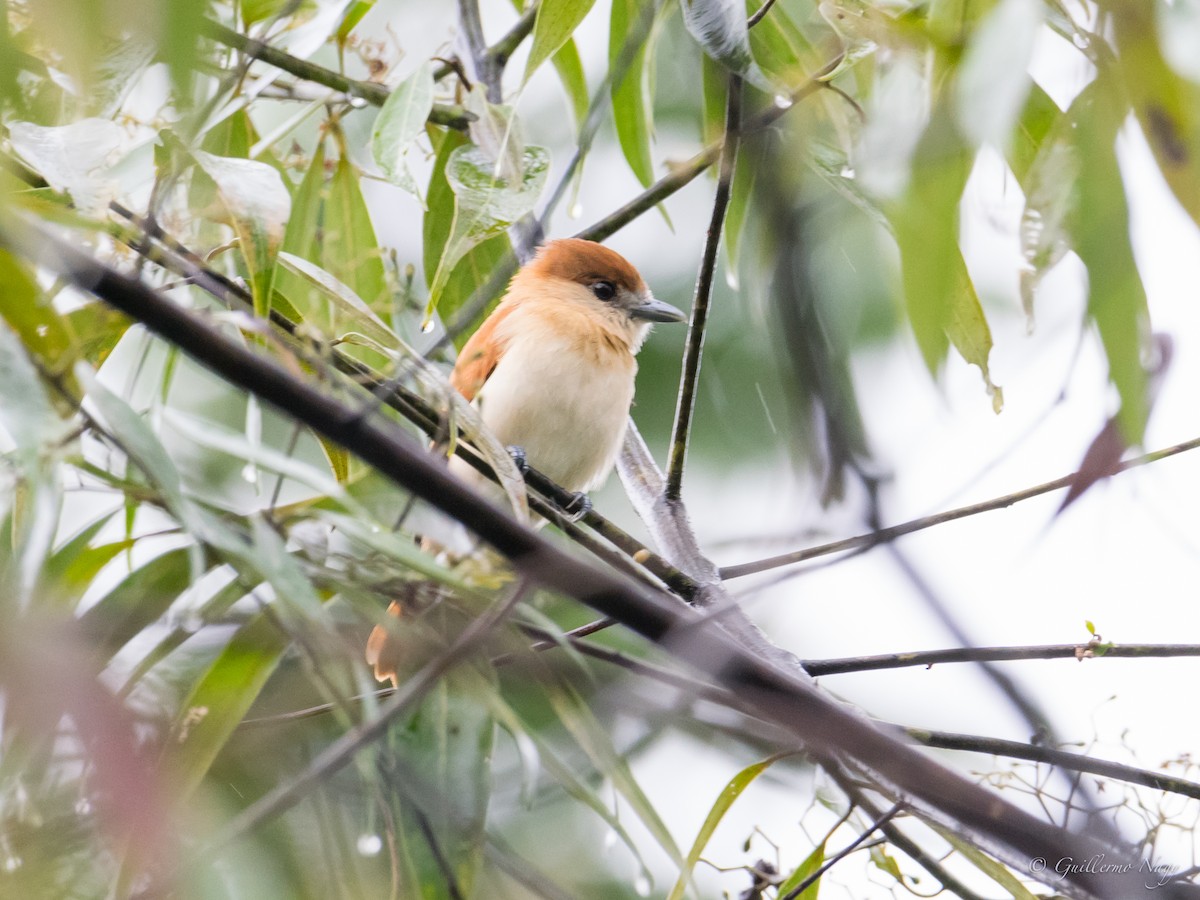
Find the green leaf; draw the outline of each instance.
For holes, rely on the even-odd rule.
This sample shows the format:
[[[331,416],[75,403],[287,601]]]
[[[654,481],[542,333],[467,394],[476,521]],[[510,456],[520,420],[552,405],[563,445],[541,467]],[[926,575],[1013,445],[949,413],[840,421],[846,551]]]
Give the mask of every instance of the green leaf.
[[[573,39],[568,39],[553,57],[552,62],[569,100],[576,128],[581,128],[587,116],[590,100],[585,73],[576,43]]]
[[[251,160],[216,156],[204,151],[195,151],[193,155],[201,169],[213,181],[237,237],[240,250],[249,272],[256,314],[264,318],[269,312],[274,270],[274,258],[282,243],[291,208],[290,196],[277,170],[267,164]]]
[[[190,548],[178,548],[166,552],[137,569],[84,613],[80,618],[80,625],[104,659],[109,658],[126,643],[164,615],[177,598],[194,582]]]
[[[391,737],[400,755],[434,792],[440,802],[423,807],[424,825],[432,832],[455,874],[455,878],[465,897],[474,895],[473,886],[483,860],[484,835],[491,784],[491,760],[495,739],[495,722],[480,694],[479,681],[494,677],[476,670],[455,670],[442,677],[404,726],[392,730]],[[436,860],[429,855],[428,842],[419,838],[408,845],[422,889],[408,892],[410,896],[445,897],[445,878]],[[423,830],[415,818],[406,821],[405,833],[416,836]],[[401,813],[411,812],[411,805],[401,804]]]
[[[569,39],[590,10],[596,0],[541,0],[537,13],[534,29],[532,46],[523,79],[526,83],[543,62],[557,53]]]
[[[1088,311],[1099,331],[1109,365],[1109,376],[1120,397],[1120,408],[1115,416],[1123,437],[1131,446],[1141,442],[1148,412],[1146,371],[1141,362],[1142,349],[1150,328],[1146,294],[1133,255],[1129,232],[1129,213],[1116,152],[1116,138],[1127,109],[1119,102],[1120,88],[1102,75],[1096,81],[1102,86],[1077,112],[1074,146],[1080,160],[1079,209],[1072,222],[1074,247],[1088,271]]]
[[[531,146],[524,148],[519,176],[511,181],[498,173],[496,160],[475,145],[463,145],[451,151],[445,165],[445,178],[455,197],[454,219],[431,288],[431,295],[426,315],[430,316],[438,305],[441,293],[453,269],[470,249],[502,232],[532,209],[546,181],[550,163],[549,154],[544,148]]]
[[[342,45],[362,19],[375,5],[376,0],[352,0],[344,13],[335,33],[336,41]]]
[[[28,354],[50,375],[66,378],[68,386],[75,385],[71,368],[79,353],[79,346],[74,333],[38,286],[31,272],[7,251],[0,249],[0,315],[16,333]],[[12,397],[15,402],[20,395],[5,393],[5,398]]]
[[[261,613],[240,629],[208,668],[181,706],[181,712],[164,747],[162,768],[171,781],[174,796],[185,801],[196,789],[277,666],[290,641],[269,613]]]
[[[387,348],[394,348],[397,343],[397,336],[350,288],[316,265],[303,258],[282,251],[279,255],[279,265],[317,290],[328,301],[330,313],[327,319],[329,334],[336,337],[350,331],[360,331],[373,341]]]
[[[796,751],[785,751],[753,764],[738,772],[724,787],[712,805],[688,853],[678,878],[668,896],[668,900],[681,900],[693,870],[703,853],[717,827],[733,804],[753,781],[778,760],[795,754]]]
[[[487,283],[496,269],[512,256],[511,240],[506,232],[485,240],[471,249],[454,267],[441,292],[438,308],[439,314],[445,322],[453,322],[460,311],[478,288]],[[456,347],[460,350],[472,334],[479,323],[494,307],[503,293],[502,287],[477,320],[460,329],[455,338]]]
[[[777,889],[778,897],[784,897],[819,870],[825,860],[825,844],[823,842],[815,848],[786,880]],[[818,900],[820,884],[819,879],[797,896],[796,900]]]
[[[110,523],[116,513],[110,511],[80,531],[48,557],[40,574],[39,597],[49,599],[65,608],[72,608],[103,567],[121,553],[132,547],[134,542],[128,539],[109,543],[96,547],[90,547],[91,542],[104,527]]]
[[[183,97],[188,96],[195,69],[198,42],[201,34],[206,5],[192,0],[168,0],[168,3],[157,3],[162,18],[159,56],[165,60],[177,94]]]
[[[745,0],[680,0],[686,28],[708,56],[762,91],[773,92],[774,88],[755,62],[750,47]]]
[[[1028,890],[1020,880],[1005,866],[973,845],[961,839],[950,830],[929,821],[929,826],[948,842],[961,855],[978,869],[1011,894],[1013,900],[1037,900],[1037,896]]]
[[[953,255],[945,263],[957,273],[957,286],[952,301],[949,321],[946,326],[946,333],[951,343],[966,362],[979,368],[996,415],[1002,411],[1004,401],[1002,389],[993,383],[990,376],[989,359],[993,344],[992,336],[979,299],[960,251],[956,249]]]
[[[69,328],[77,338],[79,356],[97,369],[108,357],[119,341],[134,323],[124,314],[103,302],[91,302],[73,310],[64,317]]]
[[[416,186],[409,171],[406,156],[411,146],[424,131],[426,121],[433,106],[434,82],[432,61],[426,61],[410,76],[393,90],[376,118],[371,137],[371,148],[374,159],[392,183],[416,194]]]
[[[545,682],[546,695],[561,724],[571,735],[599,772],[611,781],[614,787],[625,799],[647,829],[676,865],[683,869],[686,863],[665,824],[636,781],[626,761],[615,749],[608,734],[575,691],[566,684]]]
[[[1039,85],[1032,83],[1024,107],[1013,130],[1007,149],[1006,158],[1012,171],[1024,190],[1028,193],[1027,178],[1031,168],[1053,127],[1062,117],[1062,111]]]
[[[782,4],[776,4],[768,13],[750,32],[750,45],[755,61],[773,83],[794,88],[806,80],[809,72],[822,64],[818,60],[818,51],[806,34],[795,24]],[[763,4],[754,3],[756,11]]]
[[[623,78],[615,79],[611,88],[614,121],[621,149],[631,169],[643,187],[648,187],[653,180],[653,166],[650,149],[653,128],[649,65],[651,58],[644,43],[633,58]],[[617,63],[624,45],[632,30],[642,19],[637,0],[613,0],[610,17],[609,56],[610,68]]]
[[[329,185],[323,218],[322,267],[352,290],[373,309],[389,309],[390,305],[385,268],[368,209],[362,196],[357,175],[349,160],[343,157],[338,161]]]
[[[1164,60],[1155,25],[1156,14],[1170,20],[1172,4],[1145,2],[1141,0],[1117,0],[1111,4],[1111,19],[1118,52],[1117,57],[1122,87],[1130,96],[1135,114],[1167,184],[1194,221],[1200,223],[1200,85],[1179,75]],[[1188,11],[1181,9],[1174,12],[1174,16],[1188,16]],[[1178,8],[1195,4],[1177,3]]]
[[[958,254],[959,202],[971,168],[972,157],[944,109],[938,109],[915,150],[909,187],[889,216],[901,254],[903,289],[910,322],[927,367],[932,374],[937,372],[948,348],[947,330],[952,327],[955,304],[961,302],[962,290],[961,273],[946,263]]]

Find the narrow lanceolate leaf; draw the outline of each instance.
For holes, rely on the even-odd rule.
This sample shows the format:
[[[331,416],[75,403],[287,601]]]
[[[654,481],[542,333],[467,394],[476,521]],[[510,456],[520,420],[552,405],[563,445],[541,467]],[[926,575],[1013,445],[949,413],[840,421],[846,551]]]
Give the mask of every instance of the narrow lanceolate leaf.
[[[274,258],[282,243],[291,207],[290,196],[277,170],[267,164],[249,160],[215,156],[203,151],[195,151],[194,156],[201,169],[216,185],[218,194],[238,237],[239,247],[249,272],[256,315],[265,316],[269,313],[274,269]]]
[[[649,73],[648,68],[649,58],[644,44],[634,56],[624,77],[614,80],[611,91],[614,121],[621,149],[632,171],[645,188],[654,180],[650,146],[653,131]],[[642,17],[638,0],[613,0],[610,18],[609,61],[610,67],[618,62],[621,52],[633,29],[641,24]]]
[[[541,64],[556,53],[569,39],[590,10],[596,0],[542,0],[537,12],[532,45],[523,80],[527,81]]]
[[[440,300],[440,295],[454,268],[468,251],[489,238],[499,234],[531,210],[544,186],[549,170],[550,155],[543,147],[525,147],[517,178],[510,180],[498,173],[496,160],[475,145],[465,145],[452,150],[447,159],[444,174],[455,200],[454,217],[432,284],[427,316],[432,315]]]
[[[576,127],[581,128],[586,118],[590,101],[586,78],[579,52],[574,39],[569,39],[552,58],[552,62],[558,74],[569,101]]]
[[[1076,117],[1090,101],[1097,88],[1089,85],[1076,99],[1067,113],[1059,113],[1047,124],[1044,119],[1051,115],[1048,110],[1027,109],[1029,123],[1015,147],[1021,149],[1014,168],[1025,194],[1025,203],[1019,227],[1019,240],[1025,263],[1020,275],[1020,287],[1023,307],[1031,326],[1034,319],[1036,293],[1041,280],[1065,255],[1071,247],[1070,220],[1077,214],[1080,161],[1073,136]],[[1038,137],[1036,150],[1029,159],[1034,137]],[[1044,107],[1044,102],[1054,103],[1047,97],[1045,101],[1033,101]],[[1020,166],[1028,157],[1028,162],[1022,173]],[[1037,95],[1036,90],[1030,97],[1032,102]]]
[[[1109,376],[1117,390],[1121,403],[1116,420],[1128,444],[1141,443],[1147,415],[1147,374],[1140,360],[1149,329],[1146,294],[1135,262],[1129,235],[1129,214],[1116,153],[1116,137],[1127,110],[1119,101],[1120,89],[1102,76],[1098,81],[1101,89],[1080,109],[1076,121],[1075,138],[1080,167],[1078,216],[1073,217],[1073,246],[1088,270],[1088,312],[1097,325],[1109,364]]]
[[[733,804],[753,781],[775,762],[787,756],[794,755],[794,751],[787,751],[773,756],[747,767],[735,775],[725,786],[710,809],[685,860],[685,865],[668,896],[668,900],[681,900],[693,870],[717,827]]]
[[[79,623],[93,645],[106,660],[131,639],[159,619],[193,582],[193,571],[189,548],[179,548],[164,553],[134,571],[82,615]]]
[[[926,364],[932,374],[937,371],[948,348],[947,332],[954,320],[954,308],[961,295],[960,273],[946,262],[959,254],[958,240],[959,202],[971,167],[971,156],[943,108],[936,111],[916,150],[909,186],[889,217],[900,249],[904,295],[911,325]]]
[[[989,359],[993,344],[992,336],[976,291],[960,251],[956,251],[945,263],[957,273],[957,285],[952,301],[949,320],[946,326],[946,333],[951,343],[967,363],[977,366],[981,373],[995,413],[999,414],[1003,407],[1003,390],[993,383],[990,376]]]
[[[357,174],[349,161],[342,157],[336,165],[323,209],[322,267],[349,287],[373,309],[390,309],[385,268],[368,209],[363,198]]]
[[[331,337],[339,337],[350,331],[360,332],[382,347],[391,348],[396,345],[397,337],[392,331],[356,293],[325,270],[303,258],[283,251],[279,255],[279,266],[302,279],[318,291],[328,302],[331,314],[328,319]]]
[[[74,333],[38,287],[31,272],[7,251],[0,249],[0,316],[15,331],[28,354],[47,372],[56,376],[66,376],[73,385],[70,369],[79,352],[78,343]]]
[[[1034,83],[1030,87],[1024,106],[1012,131],[1006,150],[1006,159],[1022,189],[1028,193],[1027,176],[1053,127],[1062,118],[1062,112],[1049,95],[1038,84]]]
[[[23,333],[14,334],[8,327],[0,325],[0,409],[0,427],[15,444],[16,455],[28,468],[36,468],[44,446],[62,436],[62,422],[56,415],[36,369],[29,358],[36,355],[22,346]],[[9,308],[19,304],[36,305],[35,285],[25,279],[27,275],[5,251],[0,252],[0,303],[7,317]]]
[[[686,28],[708,56],[763,91],[773,91],[773,86],[755,63],[750,47],[745,0],[680,0]]]
[[[797,887],[818,871],[825,861],[825,844],[823,843],[815,848],[786,880],[778,888],[778,896],[783,897],[787,896]],[[814,882],[795,898],[797,900],[818,900],[820,880]]]
[[[1182,76],[1164,61],[1155,26],[1156,15],[1169,15],[1167,5],[1128,0],[1118,0],[1109,5],[1116,39],[1122,84],[1129,93],[1139,123],[1165,179],[1178,200],[1195,222],[1200,223],[1200,85]],[[1195,4],[1173,4],[1182,8]],[[1187,15],[1181,10],[1174,15]]]
[[[374,159],[391,182],[415,194],[416,187],[407,164],[408,150],[424,130],[426,121],[433,106],[434,81],[432,61],[427,61],[392,91],[377,117],[372,131],[371,148]]]
[[[163,750],[163,768],[168,774],[177,797],[183,801],[198,787],[214,761],[259,694],[287,648],[289,640],[269,613],[262,613],[241,628],[210,666],[188,696]]]

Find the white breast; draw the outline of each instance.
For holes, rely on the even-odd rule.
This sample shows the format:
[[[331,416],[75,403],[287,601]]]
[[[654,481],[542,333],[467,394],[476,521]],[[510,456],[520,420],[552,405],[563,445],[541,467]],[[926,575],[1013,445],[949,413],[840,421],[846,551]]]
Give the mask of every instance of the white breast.
[[[514,328],[505,352],[477,398],[483,420],[503,443],[524,448],[529,464],[569,490],[584,491],[599,486],[610,472],[622,442],[634,391],[635,361],[630,351],[605,344],[580,346],[578,336],[528,326]]]

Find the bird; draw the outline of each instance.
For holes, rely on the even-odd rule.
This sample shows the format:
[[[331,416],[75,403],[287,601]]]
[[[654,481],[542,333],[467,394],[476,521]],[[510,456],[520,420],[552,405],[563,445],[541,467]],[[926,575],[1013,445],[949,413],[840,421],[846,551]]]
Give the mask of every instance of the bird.
[[[622,443],[634,395],[637,355],[654,323],[686,322],[687,316],[679,309],[655,298],[637,269],[619,253],[596,242],[571,237],[548,242],[515,274],[503,299],[464,345],[449,379],[451,386],[478,409],[483,423],[519,459],[586,502],[585,492],[600,486],[611,471]],[[403,654],[386,626],[376,625],[367,643],[366,658],[378,680],[398,683],[397,668]],[[483,477],[457,457],[450,462],[452,472],[477,486]],[[398,618],[403,614],[403,603],[391,602],[387,613]]]

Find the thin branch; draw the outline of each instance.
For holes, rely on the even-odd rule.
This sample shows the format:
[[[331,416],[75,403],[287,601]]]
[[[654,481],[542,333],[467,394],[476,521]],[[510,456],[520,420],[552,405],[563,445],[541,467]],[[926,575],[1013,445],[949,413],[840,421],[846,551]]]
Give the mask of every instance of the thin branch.
[[[722,687],[738,695],[763,716],[800,738],[813,752],[852,758],[901,794],[923,803],[964,829],[1005,848],[1008,858],[1122,856],[1120,849],[1085,834],[1072,833],[1037,818],[951,770],[791,673],[752,654],[720,629],[696,627],[698,615],[678,601],[574,555],[523,524],[447,472],[394,423],[382,417],[363,419],[354,408],[333,398],[252,347],[231,340],[202,316],[166,300],[147,286],[104,265],[28,219],[9,216],[0,221],[0,244],[54,271],[136,319],[232,385],[240,387],[343,446],[399,486],[414,493],[464,525],[506,557],[521,574],[545,588],[571,596],[642,634],[692,666],[715,673]],[[332,744],[304,777],[312,784],[340,765],[387,727],[374,719]],[[249,808],[220,839],[226,842],[287,807],[304,786],[290,781]],[[1140,884],[1129,874],[1116,873],[1099,885],[1085,873],[1068,872],[1059,886],[1085,896],[1125,897]],[[429,682],[431,675],[408,683],[383,706],[392,713]],[[1163,896],[1183,896],[1168,884]]]
[[[534,2],[529,5],[510,29],[486,51],[486,56],[502,69],[520,44],[533,31],[540,2]],[[457,71],[452,63],[447,62],[434,70],[434,79],[437,81]]]
[[[465,38],[476,80],[485,85],[487,98],[490,103],[497,104],[502,103],[501,82],[503,63],[490,55],[483,34],[478,0],[458,0],[459,19],[461,27],[461,34]]]
[[[933,748],[974,752],[1044,763],[1070,770],[1102,776],[1200,800],[1200,783],[1156,771],[1093,758],[1041,745],[1000,739],[906,727],[903,732],[920,743]]]
[[[957,648],[821,660],[805,660],[805,667],[814,677],[921,666],[929,668],[937,664],[988,661],[1003,661],[1068,658],[1076,660],[1114,658],[1171,658],[1200,656],[1200,645],[1188,644],[1110,644],[1093,641],[1082,644],[1061,644],[1020,647],[985,647]]]
[[[687,449],[695,403],[709,308],[713,289],[718,251],[729,201],[740,139],[742,84],[740,76],[730,74],[727,87],[727,103],[723,146],[712,212],[697,280],[686,342],[686,351],[681,375],[664,493],[668,501],[680,500]]]
[[[755,27],[767,14],[776,2],[776,0],[767,0],[760,8],[747,19],[747,29]]]
[[[1078,477],[1078,472],[1045,483],[988,500],[912,520],[865,534],[847,538],[810,548],[755,561],[721,568],[721,577],[727,580],[766,571],[834,553],[888,543],[899,537],[951,521],[1009,507],[1017,503],[1048,493],[1070,487]],[[1120,465],[1119,472],[1150,464],[1200,447],[1200,437],[1127,460]]]
[[[880,830],[888,840],[939,881],[943,888],[963,900],[984,900],[969,888],[899,828],[895,820],[881,824]],[[854,805],[859,806],[870,815],[878,819],[881,813],[877,806],[867,797],[865,792],[851,775],[835,763],[824,761],[822,765]]]
[[[384,86],[374,82],[351,79],[339,73],[272,47],[266,43],[242,34],[219,23],[206,19],[203,26],[205,33],[216,41],[300,78],[341,92],[376,106],[382,106],[391,92]],[[475,116],[457,105],[435,104],[428,118],[428,122],[464,131]]]

